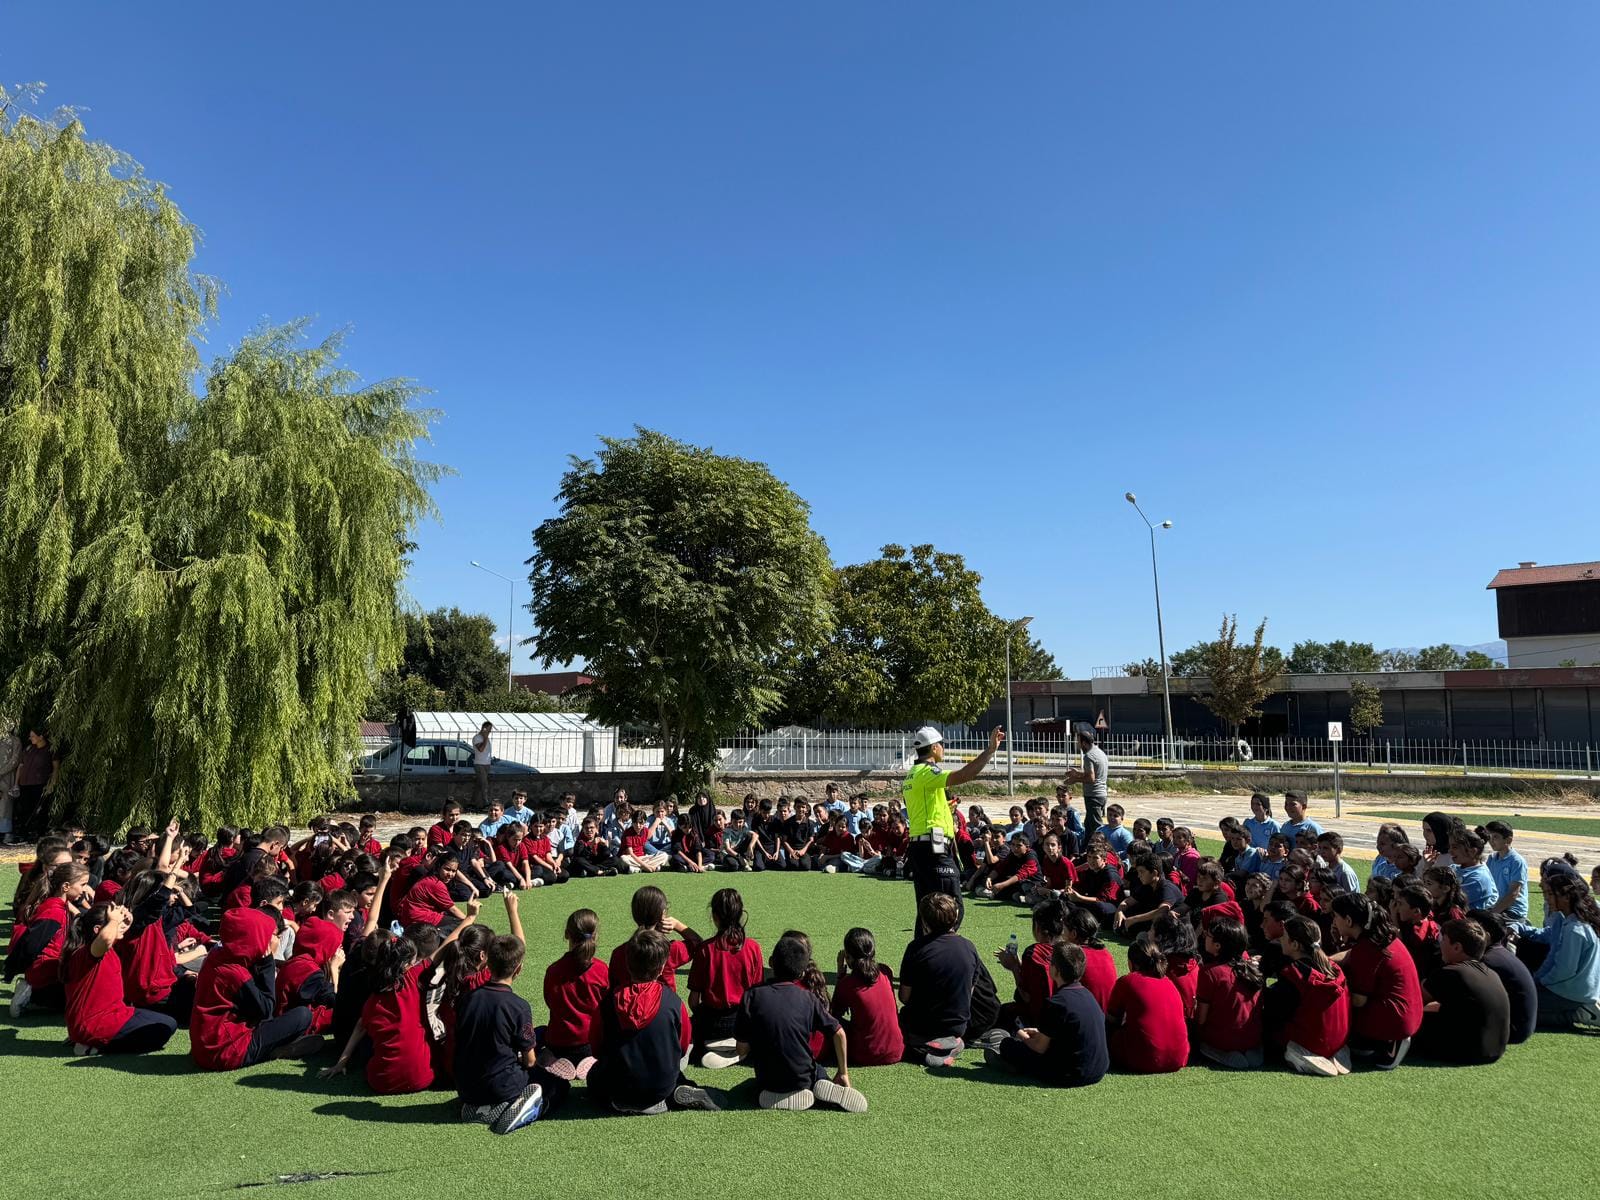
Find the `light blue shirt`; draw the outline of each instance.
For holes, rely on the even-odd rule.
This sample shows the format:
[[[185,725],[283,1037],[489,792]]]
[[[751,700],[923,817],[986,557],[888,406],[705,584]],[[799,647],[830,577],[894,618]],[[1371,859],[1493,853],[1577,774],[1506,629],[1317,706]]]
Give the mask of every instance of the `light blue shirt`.
[[[1097,832],[1104,836],[1119,858],[1124,858],[1129,848],[1135,840],[1131,830],[1125,825],[1112,826],[1108,823],[1101,826]]]
[[[1235,870],[1243,873],[1252,874],[1264,873],[1264,867],[1266,860],[1264,850],[1251,845],[1239,853],[1235,861]]]
[[[1499,900],[1499,891],[1491,874],[1484,866],[1464,867],[1456,865],[1455,870],[1460,881],[1463,893],[1470,909],[1489,909]]]
[[[1372,878],[1383,879],[1394,879],[1399,877],[1400,873],[1399,869],[1384,856],[1379,855],[1374,861],[1370,874]]]
[[[1341,859],[1336,869],[1346,890],[1352,892],[1358,892],[1362,890],[1358,875],[1350,864]]]
[[[1299,821],[1288,821],[1281,824],[1278,830],[1290,839],[1290,849],[1294,848],[1301,830],[1307,830],[1314,836],[1320,835],[1323,831],[1322,827],[1316,822],[1308,817]]]
[[[1551,913],[1534,939],[1550,944],[1549,954],[1534,975],[1536,983],[1565,999],[1590,1004],[1600,997],[1600,938],[1587,923],[1566,914]]]
[[[569,854],[575,846],[579,828],[570,824],[562,823],[556,825],[551,828],[548,835],[551,842],[553,852]]]
[[[871,826],[872,814],[868,811],[847,812],[847,824],[852,836],[861,836],[863,832]]]
[[[1282,870],[1288,863],[1287,856],[1283,859],[1276,861],[1264,858],[1259,872],[1276,881]]]
[[[531,826],[534,815],[533,810],[525,806],[512,806],[504,810],[504,820],[508,823],[517,823],[522,825],[526,828]]]
[[[503,815],[497,820],[485,819],[479,826],[479,830],[484,836],[494,838],[500,830],[511,824],[515,823],[510,816]]]
[[[1503,913],[1507,918],[1514,921],[1526,921],[1528,913],[1529,869],[1525,858],[1513,849],[1509,848],[1504,854],[1490,854],[1485,864],[1494,881],[1498,894],[1502,898],[1508,894],[1513,884],[1521,884],[1520,890],[1516,898]]]
[[[842,798],[828,803],[825,806],[831,814],[846,814],[850,812],[848,800]]]
[[[1252,846],[1264,850],[1268,848],[1271,836],[1280,831],[1279,823],[1272,818],[1260,819],[1252,817],[1244,820],[1243,825],[1250,834]]]

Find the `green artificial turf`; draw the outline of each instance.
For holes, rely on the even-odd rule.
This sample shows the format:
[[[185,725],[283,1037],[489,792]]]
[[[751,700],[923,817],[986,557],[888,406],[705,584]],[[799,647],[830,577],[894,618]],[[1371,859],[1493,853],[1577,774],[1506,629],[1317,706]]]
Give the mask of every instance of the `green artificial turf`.
[[[1483,813],[1473,810],[1460,815],[1469,827],[1486,824],[1489,820],[1499,820],[1511,826],[1514,831],[1535,832],[1593,837],[1600,837],[1600,814],[1593,816],[1557,816],[1541,814]],[[1405,823],[1414,828],[1420,828],[1422,813],[1415,810],[1371,810],[1363,809],[1353,815]]]
[[[33,1015],[12,1023],[0,1008],[0,1050],[9,1123],[0,1158],[5,1197],[224,1195],[249,1184],[269,1184],[251,1195],[384,1198],[474,1195],[608,1197],[948,1196],[1074,1189],[1093,1196],[1217,1196],[1239,1188],[1291,1190],[1298,1200],[1403,1190],[1408,1195],[1586,1195],[1600,1156],[1580,1130],[1600,1067],[1600,1038],[1542,1033],[1492,1067],[1466,1069],[1409,1064],[1394,1074],[1311,1080],[1278,1070],[1233,1074],[1197,1066],[1164,1078],[1112,1076],[1091,1089],[1069,1093],[1034,1087],[984,1067],[976,1053],[948,1072],[900,1066],[853,1071],[872,1108],[860,1116],[824,1110],[795,1114],[758,1111],[747,1070],[690,1071],[695,1080],[725,1092],[729,1112],[643,1118],[600,1117],[579,1088],[562,1114],[505,1138],[458,1122],[451,1094],[374,1098],[359,1077],[318,1081],[314,1064],[275,1063],[231,1074],[204,1074],[191,1068],[183,1033],[159,1056],[72,1060],[58,1018]],[[808,930],[828,975],[845,930],[859,923],[875,930],[884,962],[896,965],[911,932],[911,886],[856,877],[770,874],[660,876],[676,916],[705,933],[710,893],[735,883],[745,896],[749,931],[767,950],[788,927]],[[559,934],[568,911],[585,905],[598,912],[604,953],[629,933],[628,904],[636,879],[581,881],[523,894],[522,911],[531,954],[518,988],[544,1017],[538,998],[543,969],[564,948]],[[964,931],[988,957],[1013,933],[1026,943],[1029,923],[1018,907],[972,901]],[[329,1172],[346,1177],[279,1186],[274,1177]],[[504,929],[505,911],[496,898],[484,916]],[[0,884],[9,896],[16,875],[7,867]]]

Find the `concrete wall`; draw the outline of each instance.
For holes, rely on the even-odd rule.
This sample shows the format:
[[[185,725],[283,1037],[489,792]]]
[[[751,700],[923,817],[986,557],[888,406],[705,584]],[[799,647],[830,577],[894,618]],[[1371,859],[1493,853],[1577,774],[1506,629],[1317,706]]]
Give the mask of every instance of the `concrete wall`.
[[[1600,633],[1554,636],[1507,638],[1507,652],[1509,661],[1518,669],[1558,667],[1569,660],[1578,667],[1600,664]]]

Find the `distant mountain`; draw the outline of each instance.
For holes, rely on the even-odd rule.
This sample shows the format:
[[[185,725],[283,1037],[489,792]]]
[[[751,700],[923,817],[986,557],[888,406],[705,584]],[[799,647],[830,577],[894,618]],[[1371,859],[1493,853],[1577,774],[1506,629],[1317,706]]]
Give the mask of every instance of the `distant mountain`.
[[[1451,644],[1452,648],[1463,656],[1472,651],[1477,651],[1485,654],[1502,666],[1508,665],[1508,653],[1506,644],[1502,639],[1471,645]],[[1380,655],[1395,653],[1417,654],[1422,648],[1413,646],[1387,649],[1380,651]]]

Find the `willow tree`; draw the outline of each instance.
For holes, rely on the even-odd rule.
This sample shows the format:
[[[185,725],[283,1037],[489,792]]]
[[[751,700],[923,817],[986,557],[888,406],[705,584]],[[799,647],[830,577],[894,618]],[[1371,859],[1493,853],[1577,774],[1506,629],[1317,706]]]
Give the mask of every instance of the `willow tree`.
[[[0,711],[48,729],[66,752],[56,803],[105,828],[174,815],[204,822],[266,823],[347,792],[360,714],[375,675],[398,661],[402,636],[397,599],[407,532],[429,505],[426,486],[435,471],[413,455],[429,421],[403,381],[361,386],[337,365],[338,343],[302,346],[300,326],[263,331],[212,366],[198,394],[196,337],[211,308],[215,288],[189,270],[197,234],[164,192],[123,155],[85,139],[77,121],[43,122],[11,109],[0,129]]]
[[[779,660],[797,646],[812,646],[827,630],[830,563],[826,544],[810,527],[808,505],[760,463],[728,457],[641,428],[633,439],[604,439],[596,460],[573,459],[560,488],[561,512],[535,529],[531,576],[535,653],[546,665],[582,659],[597,682],[587,695],[589,715],[605,722],[649,727],[662,740],[666,787],[703,782],[714,765],[719,737],[761,720],[780,700]]]

